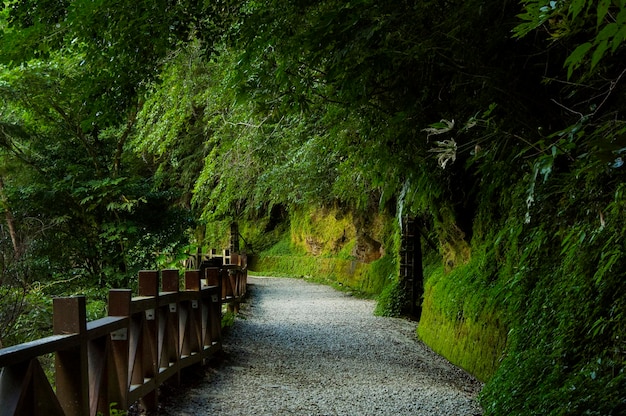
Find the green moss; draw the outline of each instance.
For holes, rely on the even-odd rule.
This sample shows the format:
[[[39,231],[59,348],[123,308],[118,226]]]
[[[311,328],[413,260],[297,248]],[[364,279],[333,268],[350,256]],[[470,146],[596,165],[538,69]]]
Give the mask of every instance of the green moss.
[[[375,315],[380,316],[397,317],[401,315],[405,302],[405,298],[406,296],[397,279],[394,278],[393,282],[387,285],[380,294],[377,299],[377,304],[374,313]]]
[[[425,274],[426,278],[421,318],[417,331],[418,337],[437,352],[483,381],[489,380],[498,368],[505,352],[509,327],[506,317],[506,310],[502,305],[505,295],[505,279],[500,279],[497,272],[492,266],[493,251],[486,245],[478,245],[474,250],[469,260],[448,271],[442,261],[433,255],[426,258]]]
[[[352,214],[342,212],[338,207],[301,210],[290,214],[290,228],[275,245],[260,253],[249,264],[250,269],[255,273],[279,276],[301,276],[324,282],[371,296],[380,294],[384,287],[393,282],[398,273],[396,256],[397,248],[394,232],[386,232],[393,229],[394,219],[374,214],[367,232],[373,238],[388,237],[383,243],[386,255],[370,263],[359,261],[354,254],[357,232]]]
[[[291,233],[290,233],[292,245],[301,252],[306,252],[317,256],[336,257],[340,252],[342,257],[350,256],[347,246],[352,245],[353,248],[356,231],[351,213],[347,212],[337,207],[325,208],[317,208],[311,207],[307,209],[295,210],[290,213]]]
[[[344,244],[343,248],[337,253],[336,257],[340,259],[349,260],[356,260],[356,258],[353,254],[356,243],[356,239],[353,239]]]
[[[387,286],[394,285],[397,281],[397,277],[399,273],[398,259],[395,252],[391,252],[386,254],[378,260],[371,263],[365,276],[363,284],[372,288],[372,293],[381,293]]]
[[[425,293],[421,318],[417,331],[418,337],[435,351],[483,381],[489,380],[497,369],[506,346],[507,332],[496,311],[484,309],[473,317],[465,316],[461,310],[455,315],[439,307],[436,302],[437,296],[433,293],[438,289],[434,286],[428,285]]]
[[[346,260],[337,258],[317,257],[306,255],[296,255],[270,256],[264,255],[252,263],[251,267],[254,273],[277,276],[283,276],[304,277],[349,288],[367,295],[377,295],[384,284],[384,278],[373,274],[371,265],[355,260]]]
[[[263,257],[274,256],[297,256],[307,254],[301,249],[293,245],[289,236],[285,233],[280,240],[266,250],[263,251],[259,254]]]

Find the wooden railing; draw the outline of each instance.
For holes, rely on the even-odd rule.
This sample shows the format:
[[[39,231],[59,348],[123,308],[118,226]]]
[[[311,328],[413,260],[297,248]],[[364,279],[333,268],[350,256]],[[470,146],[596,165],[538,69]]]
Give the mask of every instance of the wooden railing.
[[[157,409],[159,387],[167,382],[179,383],[182,368],[203,363],[221,348],[221,322],[222,304],[228,304],[229,309],[236,310],[241,299],[245,294],[247,277],[245,257],[235,256],[235,263],[217,267],[204,267],[200,270],[189,270],[184,273],[184,288],[180,290],[179,270],[140,271],[138,296],[133,297],[129,289],[114,289],[109,292],[107,317],[90,322],[86,320],[86,298],[82,296],[53,299],[53,336],[6,348],[0,350],[0,415],[61,416],[110,415],[110,409],[126,410],[135,403],[148,410]],[[39,359],[46,354],[55,354],[54,389],[47,379]]]

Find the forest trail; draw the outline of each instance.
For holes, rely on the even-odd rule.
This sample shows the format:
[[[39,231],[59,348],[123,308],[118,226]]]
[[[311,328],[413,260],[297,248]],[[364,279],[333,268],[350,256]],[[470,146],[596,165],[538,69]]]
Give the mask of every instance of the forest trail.
[[[224,358],[216,368],[209,368],[202,380],[167,401],[162,414],[183,415],[217,414],[224,415],[276,415],[280,414],[317,415],[478,415],[483,413],[475,398],[483,385],[432,351],[414,337],[416,323],[400,319],[377,317],[372,314],[376,302],[356,298],[328,287],[298,279],[249,277],[250,296],[234,326],[224,337]]]

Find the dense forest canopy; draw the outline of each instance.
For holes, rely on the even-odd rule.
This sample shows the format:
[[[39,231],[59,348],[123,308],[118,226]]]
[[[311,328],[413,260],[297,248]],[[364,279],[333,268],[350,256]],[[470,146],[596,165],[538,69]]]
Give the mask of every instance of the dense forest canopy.
[[[626,149],[625,78],[626,1],[620,0],[429,1],[243,0],[200,1],[4,0],[0,8],[0,205],[2,209],[0,283],[0,341],[9,344],[38,334],[26,321],[45,326],[50,296],[86,292],[101,300],[107,287],[130,286],[137,270],[177,260],[191,247],[206,245],[204,224],[222,220],[254,220],[306,206],[334,205],[363,215],[376,211],[421,217],[444,258],[445,270],[460,280],[448,293],[461,299],[468,287],[490,298],[485,303],[500,310],[510,330],[501,368],[487,384],[482,399],[487,414],[618,414],[626,411],[626,289],[624,155]],[[469,312],[459,303],[459,316]]]

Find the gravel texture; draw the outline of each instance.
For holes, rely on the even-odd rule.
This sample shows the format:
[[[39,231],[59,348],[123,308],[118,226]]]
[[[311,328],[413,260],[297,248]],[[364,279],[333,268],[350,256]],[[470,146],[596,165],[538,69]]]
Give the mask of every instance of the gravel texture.
[[[175,415],[364,415],[482,415],[482,410],[475,399],[483,385],[433,352],[415,338],[416,323],[400,319],[377,317],[372,314],[376,302],[356,298],[328,287],[298,279],[249,277],[249,298],[243,306],[235,325],[224,337],[223,352],[218,363],[208,369],[201,379],[167,400],[160,414]]]

